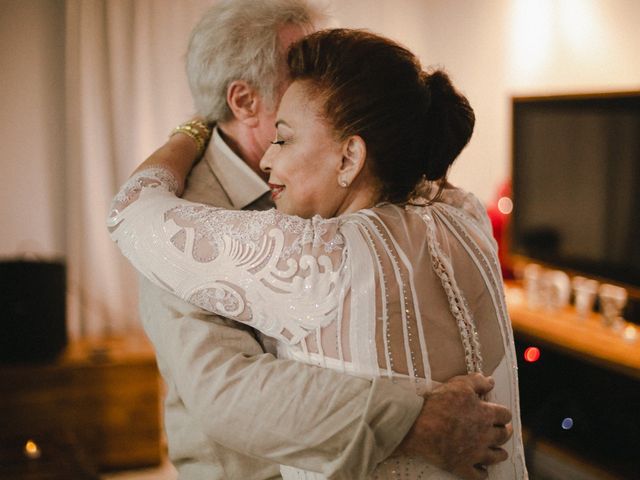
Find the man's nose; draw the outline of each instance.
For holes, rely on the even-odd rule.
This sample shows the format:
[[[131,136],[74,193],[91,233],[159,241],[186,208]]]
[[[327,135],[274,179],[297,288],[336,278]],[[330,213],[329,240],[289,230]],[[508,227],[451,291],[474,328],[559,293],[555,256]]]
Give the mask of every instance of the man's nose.
[[[259,166],[262,171],[267,173],[271,171],[273,152],[275,145],[271,144],[267,149],[260,161]]]

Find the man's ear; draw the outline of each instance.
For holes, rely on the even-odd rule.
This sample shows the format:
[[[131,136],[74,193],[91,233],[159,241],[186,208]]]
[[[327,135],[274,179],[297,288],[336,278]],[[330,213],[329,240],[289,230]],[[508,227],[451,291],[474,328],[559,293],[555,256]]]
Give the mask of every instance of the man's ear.
[[[365,141],[359,135],[352,135],[343,143],[342,154],[342,161],[338,173],[338,180],[341,186],[348,186],[356,179],[364,167],[367,153]]]
[[[258,113],[261,99],[256,90],[244,80],[235,80],[229,84],[227,91],[227,103],[235,118],[239,121],[246,124],[251,127],[256,127],[258,120],[257,112]]]

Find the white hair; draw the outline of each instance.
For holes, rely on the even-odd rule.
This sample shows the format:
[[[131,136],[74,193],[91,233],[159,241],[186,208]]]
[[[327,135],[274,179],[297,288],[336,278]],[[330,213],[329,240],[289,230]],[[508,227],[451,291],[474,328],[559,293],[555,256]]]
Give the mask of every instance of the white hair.
[[[280,28],[288,24],[300,26],[305,31],[311,31],[324,17],[319,8],[307,0],[218,0],[204,15],[192,32],[187,53],[187,75],[197,113],[212,122],[226,121],[233,118],[226,99],[228,85],[235,80],[244,80],[257,90],[271,108],[277,104],[276,96],[284,76],[281,65],[286,52],[280,52],[278,37]]]

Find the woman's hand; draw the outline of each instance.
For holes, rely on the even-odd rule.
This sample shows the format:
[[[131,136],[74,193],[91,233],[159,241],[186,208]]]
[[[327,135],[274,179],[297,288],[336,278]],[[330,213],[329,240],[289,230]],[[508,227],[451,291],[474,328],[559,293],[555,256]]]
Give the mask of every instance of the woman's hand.
[[[167,142],[148,157],[133,173],[152,167],[160,167],[168,169],[175,177],[178,183],[177,196],[181,195],[183,190],[186,179],[193,165],[203,154],[211,136],[212,128],[200,119],[196,118],[190,121],[180,125],[173,130]]]

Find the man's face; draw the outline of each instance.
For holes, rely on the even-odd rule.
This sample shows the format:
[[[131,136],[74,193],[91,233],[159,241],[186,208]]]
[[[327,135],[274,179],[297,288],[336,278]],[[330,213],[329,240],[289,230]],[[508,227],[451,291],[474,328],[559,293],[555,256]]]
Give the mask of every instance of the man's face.
[[[262,102],[261,107],[258,113],[259,122],[259,126],[256,132],[256,137],[263,155],[275,137],[276,133],[275,127],[276,115],[279,104],[290,83],[289,81],[283,81],[276,92],[274,105],[266,105]],[[288,24],[280,28],[278,36],[281,52],[286,52],[291,44],[301,39],[310,32],[297,25]],[[286,62],[286,57],[284,54],[280,66],[281,78],[286,78],[286,73],[287,69]]]

